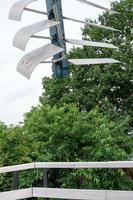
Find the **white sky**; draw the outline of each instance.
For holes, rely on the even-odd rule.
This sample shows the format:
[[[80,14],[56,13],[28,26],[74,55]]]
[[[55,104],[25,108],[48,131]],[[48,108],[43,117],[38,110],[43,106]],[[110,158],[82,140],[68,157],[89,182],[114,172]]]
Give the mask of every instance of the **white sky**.
[[[47,18],[44,16],[32,13],[24,12],[21,22],[17,22],[8,20],[8,15],[10,8],[16,0],[1,0],[0,9],[0,120],[8,124],[17,124],[23,120],[23,113],[30,111],[31,106],[37,105],[39,101],[38,98],[42,92],[42,78],[45,76],[50,76],[52,72],[51,71],[51,65],[46,64],[44,65],[39,65],[34,72],[30,80],[26,79],[16,71],[16,66],[20,59],[25,53],[30,51],[49,42],[45,40],[31,39],[29,41],[25,52],[20,51],[12,46],[12,41],[15,33],[22,27]],[[80,3],[75,0],[62,0],[64,16],[67,16],[75,18],[84,20],[85,18],[89,18],[96,19],[98,15],[103,12],[99,9],[95,8]],[[80,24],[66,21],[65,23],[66,37],[69,38],[81,39],[81,32],[80,28],[82,27]],[[46,11],[45,4],[45,0],[38,0],[38,2],[32,2],[28,7]],[[109,8],[110,6],[110,0],[91,0],[91,1],[99,4]],[[49,31],[42,31],[41,35],[49,36]],[[72,47],[70,44],[68,48]]]

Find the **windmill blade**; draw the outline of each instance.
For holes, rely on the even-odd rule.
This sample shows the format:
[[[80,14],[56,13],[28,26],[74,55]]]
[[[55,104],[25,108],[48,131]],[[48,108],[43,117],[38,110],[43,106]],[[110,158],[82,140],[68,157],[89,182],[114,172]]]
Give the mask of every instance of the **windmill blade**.
[[[93,23],[84,21],[71,18],[64,16],[63,15],[63,19],[75,22],[81,23],[94,27],[102,29],[106,29],[107,30],[121,32],[120,30],[106,26]],[[37,14],[47,15],[47,14],[46,12],[40,11],[33,9],[27,8],[23,8],[23,9],[20,13],[20,11],[16,14],[15,15],[16,11],[12,10],[13,9],[12,7],[9,15],[9,18],[15,20],[19,21],[21,20],[21,16],[24,9],[25,10],[30,12],[39,13]],[[37,1],[35,0],[26,0],[29,1]]]
[[[90,26],[103,29],[113,31],[122,32],[120,30],[110,27],[106,26],[93,23],[89,22],[86,22],[86,24],[88,24]]]
[[[30,79],[32,73],[36,67],[37,65],[51,57],[52,57],[57,54],[62,52],[63,50],[64,52],[64,49],[57,46],[51,44],[47,44],[47,45],[41,47],[29,53],[22,58],[18,64],[17,69],[17,71],[27,78],[28,79]]]
[[[19,30],[16,34],[13,41],[13,46],[14,46],[24,51],[26,47],[27,43],[30,38],[31,37],[36,33],[48,28],[55,26],[61,23],[59,22],[48,20],[43,20],[45,21],[41,21],[31,25],[25,27]]]
[[[66,39],[66,41],[72,44],[77,45],[88,46],[93,47],[97,47],[108,48],[117,49],[117,47],[112,44],[99,42],[96,42],[84,40],[69,39]]]
[[[110,27],[106,26],[93,23],[86,21],[78,20],[73,18],[65,17],[66,16],[62,17],[66,20],[67,20],[80,23],[94,27],[102,29],[106,29],[107,30],[121,32],[120,30]]]
[[[67,60],[72,64],[77,65],[92,65],[103,64],[107,64],[120,63],[120,62],[114,59],[108,58],[100,58],[96,59],[71,59]]]
[[[120,30],[110,27],[106,26],[93,23],[80,20],[79,20],[65,16],[63,16],[63,19],[71,21],[80,23],[92,26],[92,27],[101,28],[99,29],[104,29],[112,31],[122,32]],[[27,8],[25,8],[25,10],[30,12],[37,13],[43,15],[49,15],[45,12],[33,9]]]
[[[102,6],[86,0],[75,0],[85,4],[87,4],[87,5],[95,7],[109,12],[112,13],[120,14],[119,13],[119,12],[112,10]]]
[[[37,0],[20,0],[15,3],[14,4],[11,8],[9,14],[9,19],[17,21],[21,21],[21,17],[23,13],[25,7],[29,4],[35,1],[39,1]]]

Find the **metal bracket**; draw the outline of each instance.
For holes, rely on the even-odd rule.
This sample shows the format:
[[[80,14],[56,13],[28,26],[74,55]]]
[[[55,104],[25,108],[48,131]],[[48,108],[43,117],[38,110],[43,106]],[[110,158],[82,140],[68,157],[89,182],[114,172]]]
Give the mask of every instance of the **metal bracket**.
[[[19,187],[19,171],[15,171],[14,173],[13,171],[13,183],[12,188],[13,190],[17,190]]]

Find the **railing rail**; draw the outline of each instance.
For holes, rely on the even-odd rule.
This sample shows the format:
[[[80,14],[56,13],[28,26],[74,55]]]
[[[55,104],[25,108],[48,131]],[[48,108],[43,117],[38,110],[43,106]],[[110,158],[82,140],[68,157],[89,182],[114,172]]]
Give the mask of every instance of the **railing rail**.
[[[19,171],[27,170],[32,169],[41,169],[45,168],[50,169],[82,169],[80,168],[85,169],[93,168],[96,169],[102,169],[107,168],[112,169],[116,168],[115,169],[133,168],[133,161],[112,161],[108,162],[38,162],[26,164],[17,165],[4,167],[0,167],[0,173],[5,173]]]
[[[50,169],[91,169],[89,168],[98,169],[128,169],[133,168],[133,161],[110,161],[106,162],[37,162],[26,164],[17,165],[5,167],[0,167],[0,174],[5,173],[13,173],[13,190],[8,192],[4,192],[0,193],[0,200],[8,200],[23,199],[27,198],[40,197],[45,199],[46,200],[49,198],[64,199],[78,199],[99,200],[133,200],[133,191],[120,191],[98,190],[80,190],[74,189],[48,188],[48,174],[47,170]],[[43,171],[43,182],[42,184],[43,188],[30,188],[19,190],[19,173],[20,171],[29,170],[33,170],[38,169],[42,169]]]
[[[0,200],[16,200],[23,199],[32,198],[33,196],[33,189],[31,188],[27,188],[29,189],[16,190],[5,192],[1,192],[0,195]]]
[[[28,189],[17,190],[8,192],[4,192],[0,193],[0,200],[13,200],[18,199],[16,200],[27,198],[35,198],[33,197],[39,198],[37,197],[43,198],[47,198],[64,199],[87,200],[119,200],[117,199],[124,200],[133,200],[133,192],[131,191],[122,191],[104,190],[93,190],[75,189],[70,189],[44,188],[26,188]]]
[[[12,166],[0,167],[0,175],[2,173],[6,173],[11,172],[20,171],[32,169],[35,169],[35,163],[29,163],[31,164],[26,164],[16,165]]]

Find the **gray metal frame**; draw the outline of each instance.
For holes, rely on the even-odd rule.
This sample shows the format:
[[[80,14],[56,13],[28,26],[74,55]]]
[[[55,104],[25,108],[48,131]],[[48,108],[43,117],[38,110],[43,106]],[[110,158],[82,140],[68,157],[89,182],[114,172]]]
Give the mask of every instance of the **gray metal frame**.
[[[51,27],[50,30],[50,36],[54,39],[50,42],[55,45],[63,47],[62,46],[62,44],[65,51],[64,53],[66,54],[66,50],[65,35],[63,19],[62,7],[61,0],[46,0],[47,11],[48,15],[48,19],[51,20],[55,19],[56,20],[60,21],[60,30],[59,30],[55,27]],[[52,69],[53,67],[53,76],[56,78],[60,78],[67,77],[69,74],[68,65],[68,61],[69,60],[65,59],[59,62],[60,63],[53,64]],[[54,55],[53,59],[55,60],[61,58],[62,56],[62,54],[56,54],[58,55]],[[61,30],[61,34],[60,32]]]

